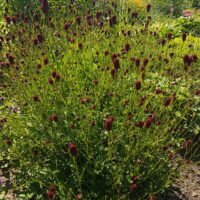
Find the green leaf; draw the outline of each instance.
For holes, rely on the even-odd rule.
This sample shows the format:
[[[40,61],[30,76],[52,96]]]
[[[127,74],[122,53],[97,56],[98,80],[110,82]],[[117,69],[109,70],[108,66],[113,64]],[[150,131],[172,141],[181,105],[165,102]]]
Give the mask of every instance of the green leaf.
[[[182,114],[178,111],[175,112],[176,117],[182,117]]]
[[[5,191],[2,191],[0,194],[0,199],[3,199],[1,200],[5,199]]]

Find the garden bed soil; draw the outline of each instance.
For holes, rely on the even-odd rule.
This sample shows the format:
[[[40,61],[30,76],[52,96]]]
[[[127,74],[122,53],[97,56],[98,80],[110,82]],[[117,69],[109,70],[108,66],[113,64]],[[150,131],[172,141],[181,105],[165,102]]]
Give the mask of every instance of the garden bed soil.
[[[172,185],[172,186],[167,193],[163,198],[163,200],[200,200],[200,164],[191,164],[186,166],[181,170],[180,174],[180,178],[176,181],[176,183]]]

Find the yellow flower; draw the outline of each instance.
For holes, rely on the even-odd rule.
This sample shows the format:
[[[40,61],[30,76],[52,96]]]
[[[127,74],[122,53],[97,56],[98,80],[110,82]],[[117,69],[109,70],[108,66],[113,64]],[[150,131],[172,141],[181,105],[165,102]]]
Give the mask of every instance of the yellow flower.
[[[145,6],[145,2],[142,0],[129,0],[129,2],[138,8],[144,8]]]

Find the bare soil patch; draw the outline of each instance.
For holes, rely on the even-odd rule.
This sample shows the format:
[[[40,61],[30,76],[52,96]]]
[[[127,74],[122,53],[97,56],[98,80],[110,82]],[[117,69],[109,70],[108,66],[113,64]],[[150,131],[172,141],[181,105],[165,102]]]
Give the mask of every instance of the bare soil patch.
[[[181,170],[179,179],[172,186],[164,197],[163,196],[164,200],[200,200],[200,165],[196,164],[191,164],[186,166]]]

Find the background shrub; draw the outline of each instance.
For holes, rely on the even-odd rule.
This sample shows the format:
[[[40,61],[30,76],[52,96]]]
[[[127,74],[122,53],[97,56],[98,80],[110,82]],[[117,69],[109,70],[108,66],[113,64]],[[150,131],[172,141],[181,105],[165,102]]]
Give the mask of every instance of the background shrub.
[[[153,6],[154,4],[155,9],[164,14],[170,15],[173,16],[179,16],[181,15],[183,10],[193,7],[192,6],[193,1],[189,0],[154,0],[156,1],[152,1]]]

